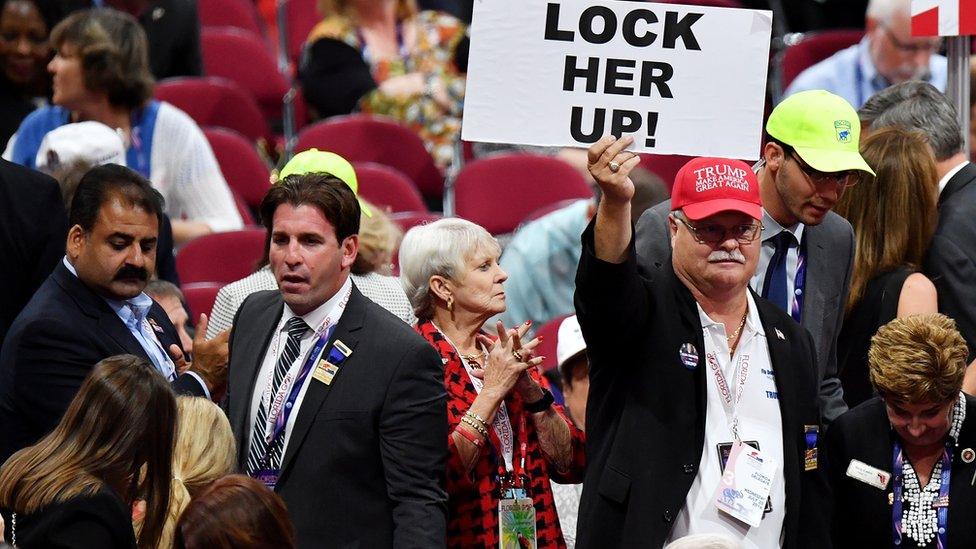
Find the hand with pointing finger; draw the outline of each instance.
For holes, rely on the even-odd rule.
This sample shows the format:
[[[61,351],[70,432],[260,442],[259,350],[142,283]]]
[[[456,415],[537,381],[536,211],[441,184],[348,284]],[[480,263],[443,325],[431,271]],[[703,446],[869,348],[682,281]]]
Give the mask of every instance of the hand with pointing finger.
[[[222,332],[212,339],[207,341],[206,336],[208,317],[201,313],[193,343],[194,354],[192,362],[188,361],[178,345],[172,344],[168,350],[179,373],[187,371],[193,372],[203,379],[212,396],[220,392],[226,384],[229,353],[229,329]]]

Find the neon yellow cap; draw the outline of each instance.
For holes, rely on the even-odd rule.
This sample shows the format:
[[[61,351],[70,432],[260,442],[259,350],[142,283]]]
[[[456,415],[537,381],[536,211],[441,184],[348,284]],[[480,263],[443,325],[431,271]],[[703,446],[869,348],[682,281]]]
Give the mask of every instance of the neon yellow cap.
[[[874,175],[874,172],[859,153],[860,122],[855,110],[845,99],[824,90],[810,90],[791,95],[785,99],[772,111],[766,125],[766,131],[772,137],[794,148],[803,161],[816,170],[829,173],[850,170],[860,170]]]
[[[358,195],[358,181],[354,168],[346,159],[335,153],[312,148],[295,154],[278,173],[277,182],[291,175],[299,175],[311,173],[327,173],[336,177],[347,184],[357,197],[364,215],[371,218],[372,214],[368,207]]]

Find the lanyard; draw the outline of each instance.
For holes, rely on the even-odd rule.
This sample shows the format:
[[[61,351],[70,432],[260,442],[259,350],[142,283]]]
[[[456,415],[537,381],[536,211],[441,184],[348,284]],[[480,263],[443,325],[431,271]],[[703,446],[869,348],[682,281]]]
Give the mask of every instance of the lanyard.
[[[709,367],[715,378],[718,391],[735,440],[741,441],[738,430],[737,406],[741,399],[749,372],[749,355],[744,353],[739,356],[733,379],[736,384],[736,389],[734,395],[715,354],[710,352],[706,356]]]
[[[804,232],[798,251],[798,259],[795,277],[794,278],[794,298],[790,313],[792,318],[798,323],[801,321],[802,309],[805,293],[805,277],[807,268],[806,259],[806,233]]]
[[[904,487],[903,471],[904,463],[903,450],[900,442],[895,440],[893,446],[893,494],[892,517],[894,542],[897,547],[901,544],[903,524],[902,525],[903,505],[902,498]],[[948,442],[943,450],[941,458],[942,466],[939,493],[939,499],[940,505],[937,510],[937,549],[943,549],[947,548],[947,533],[948,503],[950,485],[951,467],[951,442]]]
[[[498,474],[503,477],[508,473],[512,473],[516,483],[520,482],[526,471],[525,466],[527,450],[527,432],[525,414],[523,413],[519,419],[519,429],[517,434],[518,444],[518,470],[514,466],[516,462],[514,452],[514,443],[511,452],[511,458],[505,457],[504,447],[497,431],[495,431],[495,436],[489,438],[493,449],[497,455],[502,455],[504,459],[504,463],[498,463]]]
[[[277,440],[284,432],[289,418],[295,407],[295,403],[307,377],[311,371],[319,355],[335,330],[335,325],[331,325],[319,338],[306,359],[297,377],[291,386],[283,405],[279,404],[269,409],[269,420],[273,422],[273,430],[267,437],[268,445],[262,463],[268,463],[269,455]],[[329,354],[329,361],[338,366],[346,357],[333,347]],[[284,379],[281,386],[285,385]]]

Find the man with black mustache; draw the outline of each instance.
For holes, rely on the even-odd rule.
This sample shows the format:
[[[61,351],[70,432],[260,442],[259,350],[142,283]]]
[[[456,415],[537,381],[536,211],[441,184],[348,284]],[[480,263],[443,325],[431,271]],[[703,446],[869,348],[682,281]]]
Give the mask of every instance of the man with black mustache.
[[[128,168],[108,164],[91,169],[80,181],[71,206],[65,256],[14,322],[0,354],[0,463],[20,448],[31,445],[54,428],[94,364],[105,357],[125,353],[144,357],[182,393],[207,397],[222,386],[226,378],[227,334],[210,341],[194,342],[196,361],[187,365],[176,331],[163,309],[143,292],[154,269],[162,199],[147,180]],[[108,421],[124,418],[104,418]]]

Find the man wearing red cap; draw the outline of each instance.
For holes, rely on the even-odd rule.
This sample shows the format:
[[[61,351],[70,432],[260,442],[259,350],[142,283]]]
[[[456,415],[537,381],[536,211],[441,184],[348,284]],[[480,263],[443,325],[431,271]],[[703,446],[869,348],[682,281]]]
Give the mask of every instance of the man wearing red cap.
[[[673,251],[661,270],[643,271],[638,268],[629,209],[634,186],[628,175],[640,159],[625,149],[633,139],[606,137],[589,149],[589,169],[603,192],[595,219],[583,234],[583,252],[577,277],[576,307],[591,363],[588,409],[588,467],[580,509],[577,547],[657,546],[687,535],[711,533],[725,536],[748,548],[788,547],[823,547],[825,531],[818,499],[823,485],[817,468],[818,406],[813,338],[785,312],[748,288],[759,258],[762,211],[757,177],[744,162],[700,157],[685,165],[675,179],[669,225]]]

